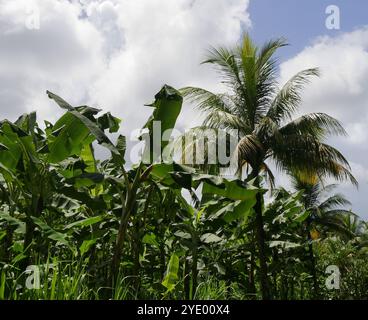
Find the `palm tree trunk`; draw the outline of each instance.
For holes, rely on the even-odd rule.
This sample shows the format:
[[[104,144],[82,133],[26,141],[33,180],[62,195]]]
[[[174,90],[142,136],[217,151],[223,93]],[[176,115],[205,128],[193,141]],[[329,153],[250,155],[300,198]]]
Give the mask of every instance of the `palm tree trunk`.
[[[258,193],[256,199],[255,211],[256,215],[255,224],[256,222],[256,235],[259,255],[260,265],[260,278],[262,298],[264,300],[271,300],[268,281],[268,270],[266,252],[264,225],[263,223],[262,208],[263,198],[262,194]]]
[[[249,272],[248,289],[249,293],[253,295],[252,296],[253,298],[256,292],[254,276],[255,264],[254,254],[252,251],[251,256],[250,267]]]
[[[318,282],[316,268],[316,264],[313,249],[313,247],[311,243],[309,243],[308,248],[310,261],[311,263],[311,272],[313,280],[314,294],[314,299],[318,299],[319,293]]]
[[[312,276],[313,282],[313,299],[318,299],[319,297],[319,291],[317,274],[316,267],[316,260],[314,254],[312,240],[310,232],[310,222],[311,221],[307,220],[307,230],[308,248],[308,252],[310,263],[310,271]]]
[[[260,275],[261,292],[263,300],[271,300],[271,296],[269,287],[268,276],[268,271],[266,251],[265,236],[263,217],[262,211],[263,201],[263,195],[259,192],[256,197],[256,203],[254,208],[255,212],[255,232],[258,250],[259,255],[260,267],[259,273]],[[259,168],[257,169],[253,169],[250,175],[249,174],[249,179],[255,179],[255,186],[260,188],[259,172],[260,172]]]
[[[249,273],[248,282],[248,291],[251,295],[251,299],[254,299],[256,296],[256,291],[254,275],[255,267],[255,247],[253,241],[255,240],[252,232],[251,242],[250,246],[251,246],[250,254],[251,252],[250,261]]]

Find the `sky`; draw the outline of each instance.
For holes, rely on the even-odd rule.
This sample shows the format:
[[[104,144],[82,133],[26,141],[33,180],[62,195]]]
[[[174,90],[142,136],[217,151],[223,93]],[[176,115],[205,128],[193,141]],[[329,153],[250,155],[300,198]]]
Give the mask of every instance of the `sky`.
[[[136,0],[0,0],[0,117],[14,120],[24,112],[37,111],[40,123],[42,119],[55,120],[62,112],[47,98],[45,91],[49,90],[58,94],[74,105],[88,104],[111,112],[122,119],[121,133],[129,136],[143,126],[152,110],[143,105],[152,101],[153,97],[165,83],[178,88],[189,85],[203,87],[217,92],[223,88],[216,73],[207,66],[200,65],[209,46],[223,45],[228,46],[236,44],[244,32],[248,32],[259,45],[273,38],[285,37],[290,45],[279,52],[280,69],[278,82],[284,83],[296,72],[306,68],[319,67],[323,75],[308,86],[303,95],[302,112],[325,112],[341,120],[350,136],[330,140],[346,155],[360,184],[359,191],[348,184],[341,185],[339,189],[348,196],[353,204],[353,210],[368,220],[368,163],[366,159],[368,148],[368,132],[365,128],[368,118],[368,92],[365,88],[368,81],[368,2],[364,0]],[[187,128],[198,124],[202,117],[186,103],[178,123],[178,128]],[[339,9],[339,25],[325,9],[332,5]],[[335,29],[328,29],[326,22],[334,22]],[[279,176],[280,183],[285,183],[285,177]]]

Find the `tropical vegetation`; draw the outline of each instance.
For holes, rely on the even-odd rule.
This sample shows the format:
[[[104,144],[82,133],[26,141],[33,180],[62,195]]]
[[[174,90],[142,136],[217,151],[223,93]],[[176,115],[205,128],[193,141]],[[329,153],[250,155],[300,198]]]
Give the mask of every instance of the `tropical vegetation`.
[[[121,121],[108,112],[87,106],[73,106],[54,93],[46,93],[65,113],[54,123],[46,121],[40,126],[34,112],[22,115],[16,121],[2,120],[0,127],[0,299],[368,299],[368,224],[351,211],[351,204],[342,194],[334,193],[333,181],[357,184],[347,160],[337,149],[327,143],[329,136],[347,134],[340,122],[327,114],[319,113],[301,115],[302,90],[312,77],[319,76],[318,68],[301,71],[280,88],[277,82],[278,66],[274,53],[286,44],[281,40],[271,41],[258,48],[246,34],[241,44],[233,48],[212,48],[205,63],[215,66],[227,90],[220,94],[199,88],[189,87],[178,90],[166,85],[155,96],[152,115],[143,128],[146,143],[143,157],[137,164],[127,161],[127,140],[122,134],[112,139],[112,134],[118,134]],[[200,152],[208,155],[208,145],[213,142],[220,149],[220,140],[206,141],[201,151],[196,143],[201,129],[213,129],[216,135],[223,131],[228,138],[237,132],[238,142],[233,150],[225,138],[225,147],[236,159],[232,174],[222,175],[224,164],[206,162],[199,165],[185,162],[185,152]],[[154,138],[154,122],[160,122],[162,131],[174,129],[185,99],[204,113],[203,125],[190,130],[196,138],[177,160],[177,139],[157,142]],[[280,187],[277,181],[276,169],[290,177],[291,187]],[[95,153],[96,143],[109,150],[111,156],[100,160]],[[162,161],[161,154],[169,148],[168,161]],[[328,270],[332,266],[339,273],[331,275]],[[178,141],[185,141],[186,133]]]

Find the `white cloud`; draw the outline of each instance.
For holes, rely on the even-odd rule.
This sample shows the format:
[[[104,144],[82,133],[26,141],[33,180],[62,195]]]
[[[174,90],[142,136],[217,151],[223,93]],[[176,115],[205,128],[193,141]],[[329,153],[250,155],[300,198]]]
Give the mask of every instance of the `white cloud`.
[[[231,44],[237,41],[242,32],[242,25],[249,26],[250,22],[246,11],[249,0],[203,0],[199,1],[177,0],[143,0],[139,1],[118,1],[118,23],[123,32],[124,42],[123,48],[112,56],[108,68],[94,84],[91,93],[91,100],[96,101],[121,114],[129,121],[126,125],[129,130],[138,126],[152,110],[142,107],[144,103],[149,102],[164,83],[179,87],[187,85],[200,85],[212,88],[217,85],[217,80],[209,70],[199,65],[202,60],[209,45],[216,45],[220,40],[222,44]],[[182,125],[189,125],[196,117],[192,112],[190,117],[184,112],[181,118]]]
[[[74,104],[89,104],[102,107],[123,118],[123,133],[127,132],[142,125],[151,111],[142,104],[149,102],[164,83],[178,87],[186,85],[198,85],[214,88],[218,83],[212,72],[199,64],[209,45],[224,44],[231,44],[238,40],[244,26],[251,26],[247,10],[249,0],[136,0],[82,0],[78,1],[56,0],[24,0],[14,1],[0,0],[0,103],[3,116],[14,118],[22,112],[37,109],[40,117],[56,117],[57,112],[45,95],[46,88],[55,92]],[[40,18],[40,28],[32,30],[26,28],[25,23],[33,11],[29,8],[38,10]],[[186,125],[197,116],[191,112],[189,117],[181,116],[181,124]]]
[[[363,184],[368,184],[368,168],[366,167],[361,164],[355,163],[351,163],[353,173],[358,177],[360,178],[360,182]]]
[[[334,38],[326,36],[319,38],[310,46],[306,48],[296,56],[281,65],[281,77],[283,82],[293,74],[302,69],[313,67],[319,67],[322,74],[321,78],[312,82],[305,91],[303,109],[303,111],[309,111],[313,112],[318,111],[326,112],[338,118],[346,124],[359,123],[365,122],[368,112],[368,93],[366,89],[366,84],[368,80],[368,28],[363,28],[350,33],[346,33]]]
[[[363,149],[367,149],[368,147],[366,143],[368,140],[368,133],[366,128],[366,124],[368,121],[368,117],[367,117],[363,115],[361,119],[359,120],[363,122],[349,123],[347,124],[346,129],[349,134],[348,138],[348,142],[354,145]]]
[[[85,99],[92,80],[96,79],[104,69],[105,63],[103,52],[103,39],[100,32],[89,22],[80,18],[81,11],[79,7],[66,1],[33,1],[33,8],[39,12],[40,22],[40,29],[30,29],[25,26],[29,14],[33,14],[33,11],[28,11],[30,5],[29,0],[11,1],[0,0],[0,94],[1,115],[13,118],[24,112],[36,109],[42,117],[54,117],[57,110],[48,100],[45,93],[47,89],[55,91],[71,101],[76,103],[81,102]]]

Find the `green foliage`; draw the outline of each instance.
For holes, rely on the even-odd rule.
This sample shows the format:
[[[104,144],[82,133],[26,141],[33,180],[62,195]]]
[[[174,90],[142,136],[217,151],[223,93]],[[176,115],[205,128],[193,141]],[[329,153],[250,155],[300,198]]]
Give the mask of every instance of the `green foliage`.
[[[167,132],[175,127],[176,122],[181,110],[183,99],[180,93],[175,89],[167,85],[165,85],[155,97],[155,101],[151,104],[147,106],[154,107],[153,115],[149,119],[143,128],[148,129],[149,139],[149,143],[146,147],[144,158],[151,164],[161,158],[162,152],[168,143],[167,139],[158,139],[153,137],[153,131],[154,121],[160,125],[162,135],[167,134]]]
[[[178,276],[179,268],[179,257],[174,252],[170,258],[167,268],[166,274],[162,284],[166,289],[167,287],[168,292],[172,291],[175,287],[179,278]]]
[[[277,92],[273,85],[275,66],[272,57],[277,48],[284,46],[282,41],[271,42],[258,49],[246,36],[242,45],[234,49],[213,49],[207,62],[217,66],[232,90],[232,94],[214,94],[199,88],[187,88],[182,91],[208,113],[204,125],[219,129],[240,128],[241,139],[236,151],[241,157],[240,166],[252,169],[246,177],[226,178],[218,174],[220,166],[205,169],[173,162],[158,163],[159,154],[154,154],[153,123],[160,120],[162,131],[174,129],[184,99],[179,91],[165,85],[155,97],[153,114],[147,123],[150,160],[128,166],[125,161],[126,139],[120,134],[114,143],[109,134],[119,132],[120,120],[109,113],[99,114],[101,110],[85,106],[75,107],[51,92],[46,93],[66,112],[53,124],[46,121],[44,130],[38,125],[35,113],[24,114],[13,123],[7,120],[0,122],[0,299],[260,299],[265,297],[265,276],[271,298],[278,299],[308,299],[319,298],[366,299],[368,272],[366,265],[368,249],[367,224],[345,208],[350,204],[342,195],[329,195],[332,189],[319,180],[328,176],[353,179],[342,155],[336,150],[322,143],[322,138],[331,133],[343,133],[341,125],[329,116],[318,114],[305,116],[286,125],[282,122],[290,118],[300,103],[300,90],[309,77],[318,74],[315,69],[299,73]],[[265,161],[272,157],[278,166],[296,177],[303,177],[292,193],[282,188],[267,191],[262,184],[263,175],[273,181],[273,176]],[[329,291],[324,285],[326,267],[332,264],[341,268],[342,286],[340,291]],[[40,271],[40,289],[26,287],[29,274],[28,266],[36,266]],[[104,162],[96,159],[93,146],[97,142],[112,153]],[[169,142],[164,140],[158,152],[169,146]]]

